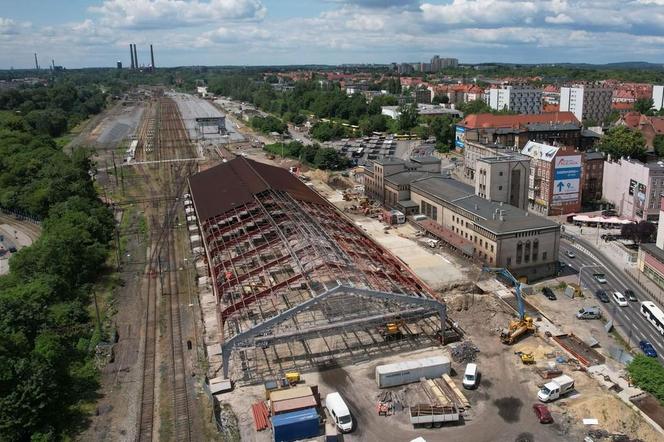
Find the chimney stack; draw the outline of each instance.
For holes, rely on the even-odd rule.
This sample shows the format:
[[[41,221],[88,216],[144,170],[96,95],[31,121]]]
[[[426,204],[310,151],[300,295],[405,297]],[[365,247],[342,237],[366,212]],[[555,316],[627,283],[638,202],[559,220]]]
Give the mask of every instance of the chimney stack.
[[[155,70],[155,66],[153,49],[153,45],[151,44],[150,43],[150,47],[151,65],[151,71],[154,72]]]
[[[34,53],[35,62],[35,66],[36,70],[39,70],[40,69],[37,56],[37,53]]]
[[[135,68],[133,52],[133,44],[130,43],[130,52],[131,66],[131,70],[134,70]]]
[[[137,69],[139,69],[139,64],[137,54],[137,50],[135,42],[133,45],[133,51],[135,67]]]

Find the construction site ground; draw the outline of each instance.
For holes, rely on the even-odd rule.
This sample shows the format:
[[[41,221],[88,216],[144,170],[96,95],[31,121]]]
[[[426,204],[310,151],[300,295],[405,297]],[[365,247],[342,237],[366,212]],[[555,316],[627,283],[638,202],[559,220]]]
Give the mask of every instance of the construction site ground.
[[[561,364],[560,368],[575,379],[577,389],[570,396],[549,404],[555,423],[548,425],[540,424],[531,408],[537,401],[538,384],[546,382],[535,372],[536,368],[546,367],[552,362],[545,355],[551,353],[562,354],[560,348],[546,337],[530,336],[513,346],[505,346],[499,342],[498,333],[512,313],[509,307],[491,295],[469,294],[448,294],[449,311],[479,349],[477,361],[481,375],[480,386],[475,390],[462,390],[472,404],[460,424],[447,425],[442,428],[413,428],[409,421],[407,407],[388,417],[377,415],[376,406],[379,390],[375,381],[375,367],[382,364],[436,355],[449,355],[447,347],[435,347],[303,375],[304,382],[309,385],[318,385],[322,397],[331,392],[338,391],[347,403],[356,422],[354,430],[343,437],[344,441],[409,440],[421,435],[427,441],[559,441],[581,440],[592,430],[604,430],[610,433],[620,433],[646,441],[659,441],[661,436],[641,419],[639,415],[601,386],[587,373],[573,370],[571,365]],[[242,440],[269,441],[271,437],[270,431],[256,432],[250,409],[252,403],[265,399],[265,390],[259,385],[239,389],[223,395],[223,401],[231,404],[239,422],[239,430]],[[532,352],[536,358],[536,365],[523,365],[517,355],[517,351]],[[452,362],[452,378],[459,387],[465,364]],[[390,388],[394,392],[406,393],[418,384]],[[597,418],[599,425],[587,426],[581,421],[585,418]]]

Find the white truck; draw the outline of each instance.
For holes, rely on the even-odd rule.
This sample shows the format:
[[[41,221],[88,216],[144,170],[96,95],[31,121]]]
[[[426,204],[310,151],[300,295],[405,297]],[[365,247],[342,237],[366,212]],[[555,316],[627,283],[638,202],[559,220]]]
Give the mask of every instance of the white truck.
[[[538,399],[542,402],[550,402],[568,393],[574,389],[574,379],[567,375],[563,375],[553,379],[541,388],[538,393]]]

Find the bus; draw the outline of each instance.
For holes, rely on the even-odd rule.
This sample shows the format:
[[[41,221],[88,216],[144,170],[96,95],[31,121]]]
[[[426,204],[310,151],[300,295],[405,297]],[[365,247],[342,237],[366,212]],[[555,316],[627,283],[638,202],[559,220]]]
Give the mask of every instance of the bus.
[[[640,311],[647,320],[652,323],[654,327],[658,330],[660,334],[664,335],[664,312],[651,301],[641,301],[641,307]]]

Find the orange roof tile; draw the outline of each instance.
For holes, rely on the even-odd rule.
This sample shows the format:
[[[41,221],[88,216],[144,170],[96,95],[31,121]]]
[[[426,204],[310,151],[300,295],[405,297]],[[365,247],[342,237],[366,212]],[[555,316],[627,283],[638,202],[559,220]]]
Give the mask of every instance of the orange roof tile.
[[[488,128],[513,127],[517,127],[533,123],[548,123],[552,122],[559,123],[580,123],[572,112],[547,112],[538,114],[504,115],[495,115],[490,113],[474,114],[467,115],[458,125],[469,129]]]

